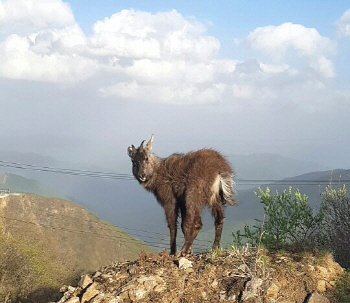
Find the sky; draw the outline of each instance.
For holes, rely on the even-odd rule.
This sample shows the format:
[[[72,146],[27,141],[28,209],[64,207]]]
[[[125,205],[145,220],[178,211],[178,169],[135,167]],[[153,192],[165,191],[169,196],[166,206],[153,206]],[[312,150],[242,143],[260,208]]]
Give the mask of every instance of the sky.
[[[39,153],[67,161],[106,164],[117,162],[123,167],[127,160],[126,147],[131,144],[135,145],[155,134],[154,152],[160,156],[207,147],[216,148],[226,155],[237,154],[271,153],[306,161],[312,161],[335,168],[350,168],[350,1],[192,1],[32,0],[1,0],[0,6],[0,121],[2,145],[0,149]]]

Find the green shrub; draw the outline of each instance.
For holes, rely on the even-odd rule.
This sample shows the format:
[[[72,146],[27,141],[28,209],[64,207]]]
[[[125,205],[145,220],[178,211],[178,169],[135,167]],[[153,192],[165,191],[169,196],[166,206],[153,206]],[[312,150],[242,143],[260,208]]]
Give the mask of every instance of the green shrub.
[[[347,192],[345,185],[337,190],[328,187],[322,195],[322,202],[320,211],[324,217],[324,220],[322,228],[325,245],[333,254],[337,262],[339,262],[343,267],[350,268],[350,198],[346,196]]]
[[[264,192],[260,187],[255,194],[263,205],[264,215],[263,220],[255,220],[259,223],[251,227],[245,225],[243,234],[240,230],[233,235],[234,241],[234,245],[243,245],[246,241],[253,246],[263,245],[267,248],[282,248],[291,245],[312,245],[314,240],[318,239],[317,235],[324,215],[321,212],[314,214],[311,208],[307,203],[309,197],[302,195],[297,189],[293,192],[290,186],[288,190],[284,190],[280,195],[277,190],[272,196],[268,187]]]

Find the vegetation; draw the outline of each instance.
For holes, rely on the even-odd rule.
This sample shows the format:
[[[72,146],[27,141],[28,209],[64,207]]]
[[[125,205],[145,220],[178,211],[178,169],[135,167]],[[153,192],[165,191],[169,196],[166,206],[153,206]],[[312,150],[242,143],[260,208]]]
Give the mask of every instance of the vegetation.
[[[254,247],[263,246],[269,249],[278,249],[290,247],[290,246],[297,247],[319,248],[326,249],[332,252],[336,261],[346,268],[350,268],[350,198],[346,196],[347,192],[345,186],[336,190],[328,187],[322,195],[322,202],[319,211],[314,212],[307,203],[308,199],[307,195],[303,195],[297,190],[293,191],[291,187],[287,190],[284,190],[281,194],[277,191],[271,195],[269,187],[264,191],[259,187],[256,195],[263,205],[264,215],[263,220],[255,220],[259,223],[252,226],[244,226],[244,234],[240,229],[233,234],[233,242],[235,246],[241,246],[247,242]]]
[[[337,303],[346,303],[350,302],[350,272],[345,272],[342,276],[337,282],[335,287],[332,293],[332,302]]]
[[[234,244],[240,246],[247,242],[254,247],[261,245],[267,248],[274,248],[276,249],[283,248],[289,245],[306,246],[312,245],[314,240],[318,238],[317,235],[321,224],[323,220],[323,213],[321,212],[314,214],[312,209],[307,203],[308,197],[302,194],[297,190],[293,192],[291,186],[288,190],[284,190],[280,195],[278,191],[271,195],[269,187],[264,191],[259,187],[256,195],[263,205],[264,215],[264,220],[257,220],[258,225],[248,226],[244,226],[244,234],[239,230],[233,234],[234,240]]]
[[[312,248],[322,252],[324,248],[332,253],[336,261],[342,266],[349,269],[350,267],[350,198],[346,196],[347,192],[345,186],[336,190],[329,187],[323,192],[320,210],[315,213],[307,203],[309,197],[302,195],[297,189],[293,192],[291,187],[280,194],[277,190],[272,196],[268,187],[264,192],[260,187],[255,194],[263,205],[264,213],[264,220],[257,220],[258,224],[251,226],[244,226],[244,233],[239,230],[233,233],[233,246],[237,248],[242,247],[245,243],[257,248],[257,255],[260,255],[261,247],[263,247],[274,250],[289,248]],[[350,302],[350,272],[345,272],[338,281],[330,295],[332,302],[342,303]]]
[[[320,211],[323,217],[322,228],[322,240],[324,241],[324,245],[332,252],[335,258],[343,267],[350,268],[350,198],[346,196],[347,192],[345,185],[337,190],[328,187],[322,195],[322,202]]]

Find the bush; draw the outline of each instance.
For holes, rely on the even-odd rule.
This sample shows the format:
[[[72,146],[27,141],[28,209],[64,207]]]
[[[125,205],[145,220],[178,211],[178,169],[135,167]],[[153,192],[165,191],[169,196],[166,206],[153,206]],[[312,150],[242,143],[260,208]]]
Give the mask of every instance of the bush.
[[[323,230],[323,238],[326,246],[333,254],[337,262],[344,267],[350,268],[350,198],[346,196],[347,192],[345,186],[344,186],[337,190],[328,187],[322,195],[321,211],[324,218],[322,232]]]
[[[245,241],[254,246],[263,245],[267,248],[282,248],[288,245],[297,245],[308,246],[316,244],[312,242],[318,238],[317,235],[321,223],[323,219],[323,215],[321,212],[314,214],[311,208],[307,203],[309,197],[302,195],[297,189],[293,194],[291,186],[289,189],[283,191],[280,195],[277,190],[272,196],[268,187],[264,192],[260,187],[255,194],[263,205],[264,213],[264,220],[256,220],[259,224],[252,227],[248,226],[244,226],[244,234],[239,231],[233,234],[234,240],[234,245],[243,245]]]

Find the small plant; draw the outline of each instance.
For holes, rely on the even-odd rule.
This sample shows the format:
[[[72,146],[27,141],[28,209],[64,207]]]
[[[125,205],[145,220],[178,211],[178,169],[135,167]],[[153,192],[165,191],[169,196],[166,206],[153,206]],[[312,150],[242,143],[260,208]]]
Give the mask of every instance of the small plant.
[[[223,249],[219,247],[214,247],[216,248],[212,248],[210,251],[210,255],[212,259],[215,259],[221,256],[222,252],[224,251]]]
[[[324,215],[320,212],[314,215],[311,208],[307,203],[308,197],[302,194],[297,190],[293,192],[290,186],[288,190],[284,190],[280,195],[277,190],[272,196],[268,187],[264,192],[260,187],[255,194],[260,200],[263,205],[264,215],[264,220],[255,220],[259,223],[251,227],[245,225],[244,232],[238,231],[233,235],[234,245],[241,245],[247,242],[255,247],[263,246],[267,248],[280,248],[292,245],[299,245],[303,246],[313,244],[312,240],[318,231]]]

